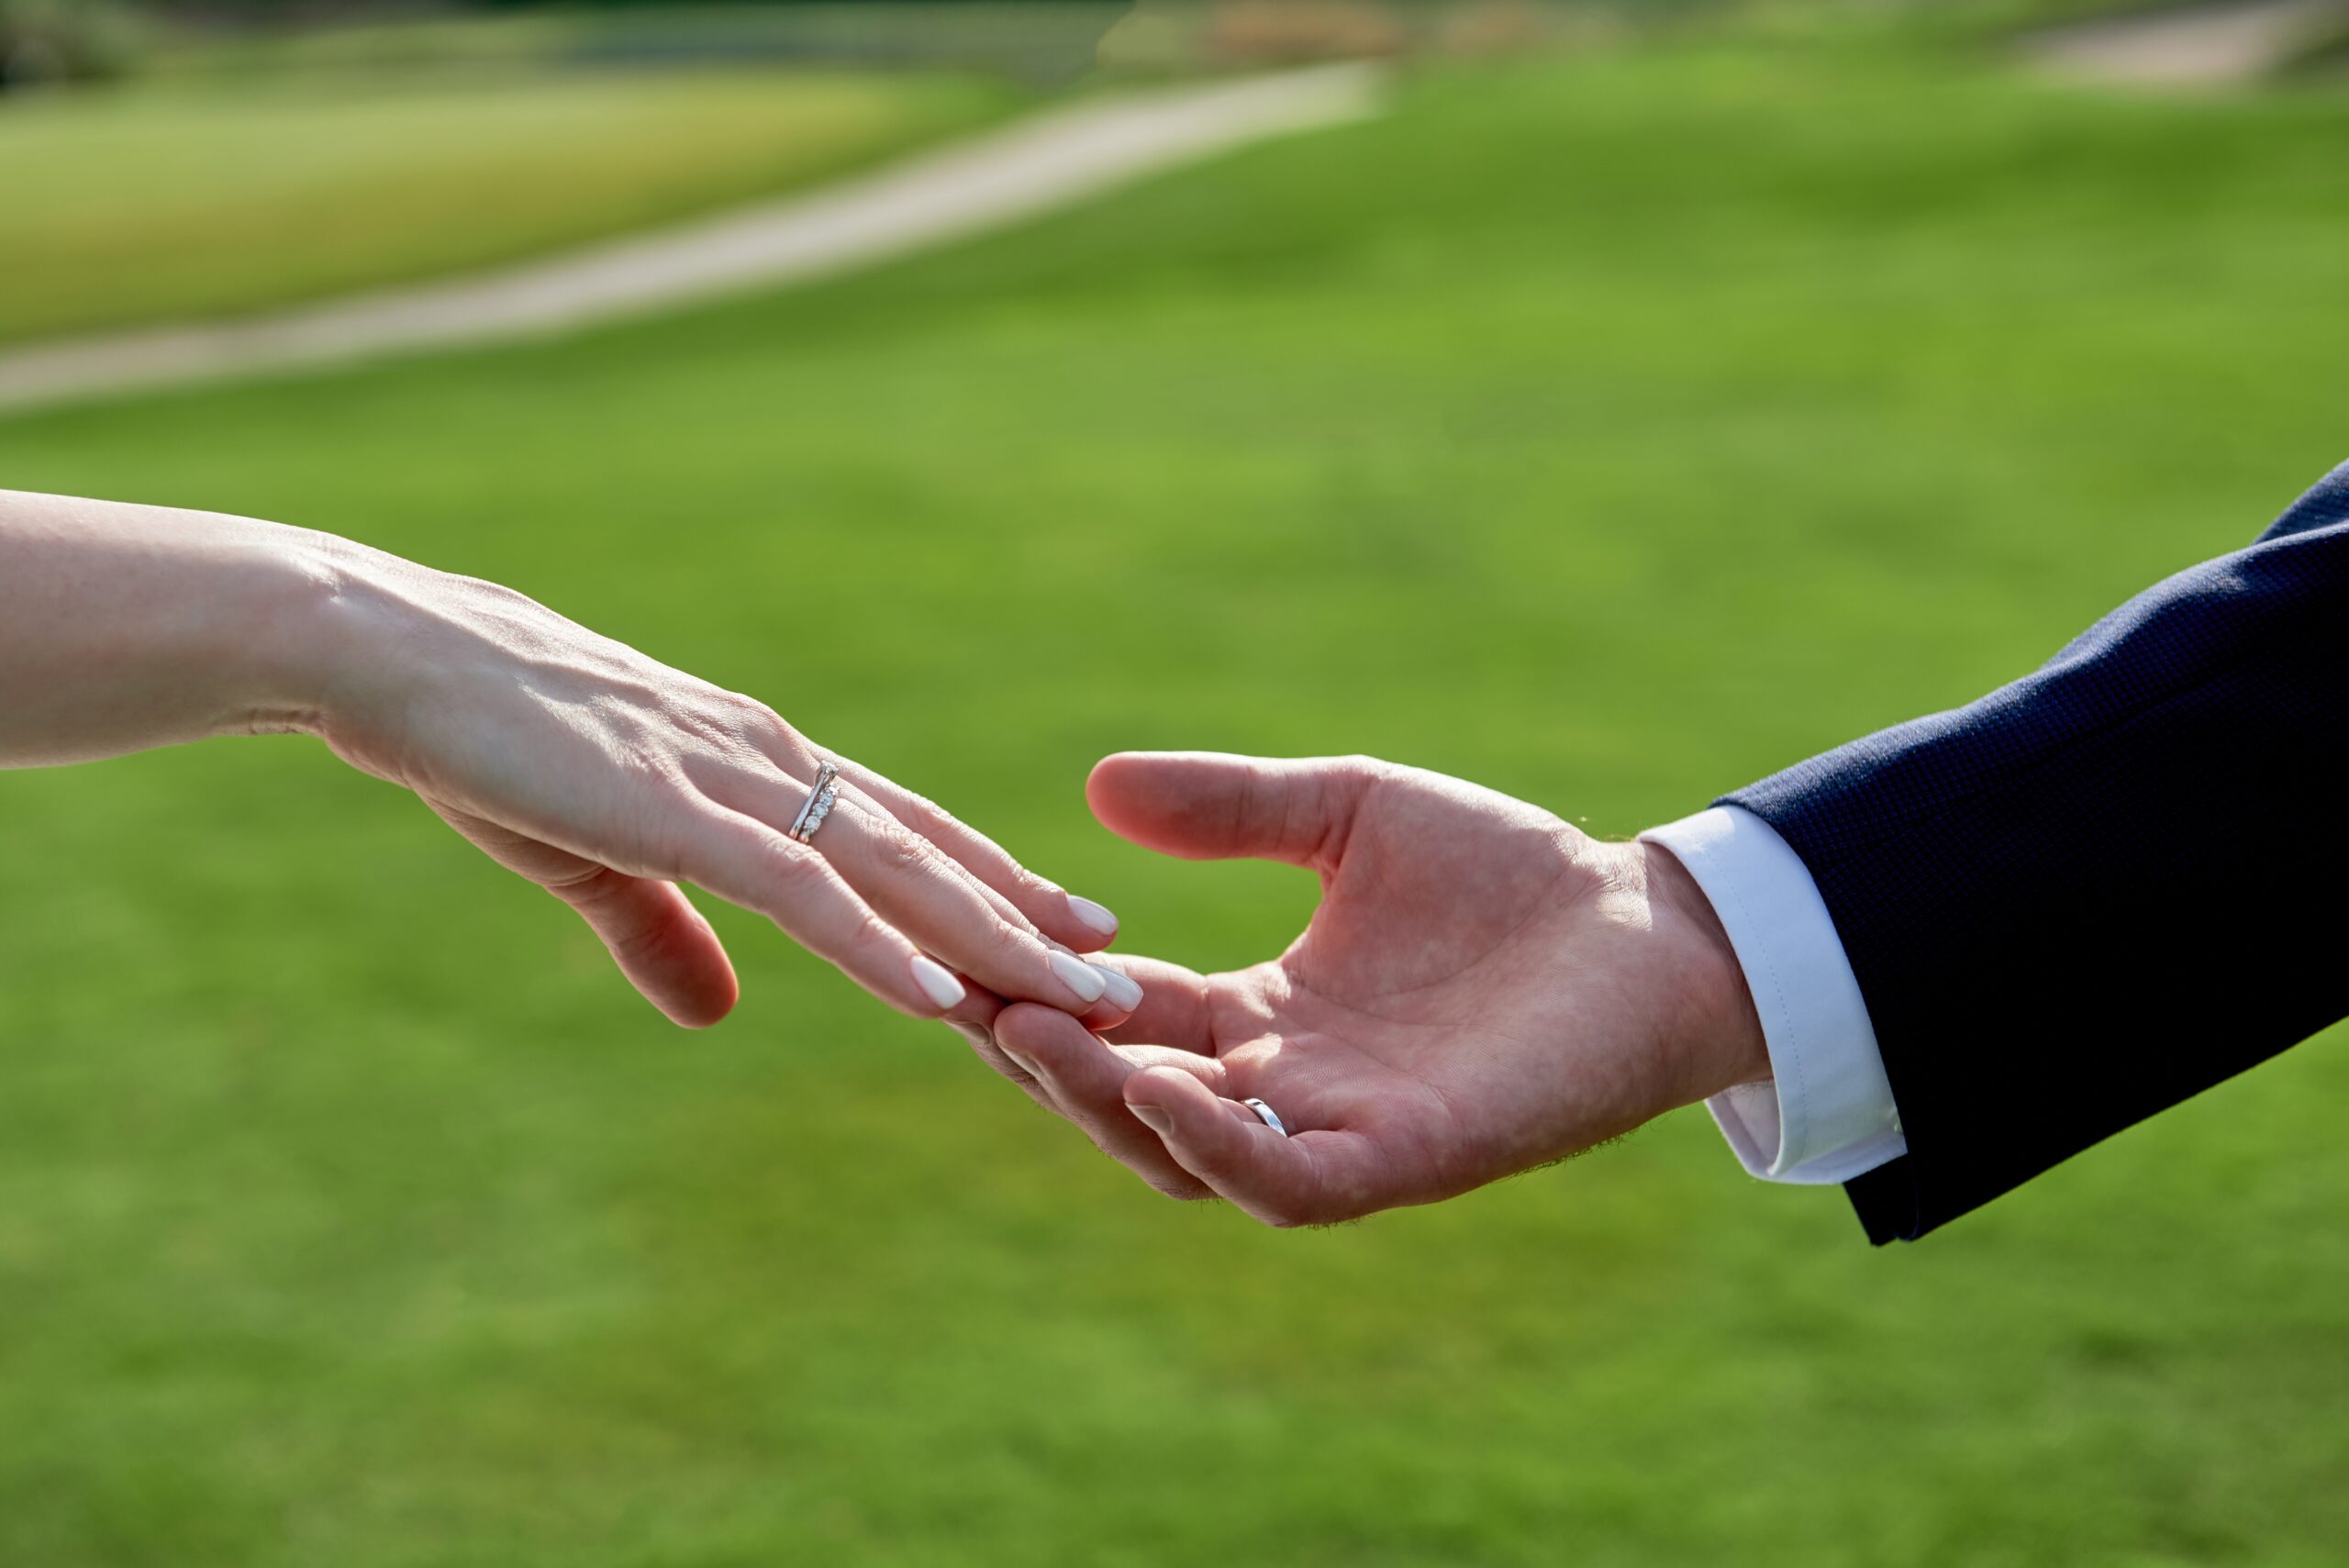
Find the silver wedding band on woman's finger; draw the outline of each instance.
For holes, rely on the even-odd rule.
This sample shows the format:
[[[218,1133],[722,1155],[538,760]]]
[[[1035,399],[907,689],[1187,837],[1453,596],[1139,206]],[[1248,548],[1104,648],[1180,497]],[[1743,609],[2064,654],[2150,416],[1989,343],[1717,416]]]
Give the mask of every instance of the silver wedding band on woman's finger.
[[[788,837],[803,844],[811,844],[817,831],[827,818],[838,801],[840,770],[833,762],[827,761],[821,763],[815,782],[788,830]]]

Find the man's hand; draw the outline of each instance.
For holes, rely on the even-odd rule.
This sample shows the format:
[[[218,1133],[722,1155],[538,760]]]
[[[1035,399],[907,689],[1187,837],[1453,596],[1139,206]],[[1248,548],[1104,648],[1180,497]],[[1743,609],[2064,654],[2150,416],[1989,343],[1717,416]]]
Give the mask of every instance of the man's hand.
[[[1209,754],[1130,754],[1106,759],[1087,787],[1100,820],[1132,841],[1181,858],[1267,857],[1316,871],[1324,898],[1305,932],[1275,961],[1210,976],[1150,959],[1115,960],[1143,989],[1140,1010],[1099,1037],[1063,1010],[1014,1004],[994,1018],[991,1042],[1030,1088],[1162,1192],[1183,1198],[1219,1195],[1274,1226],[1333,1223],[1391,1207],[1436,1201],[1620,1135],[1665,1111],[1768,1073],[1760,1026],[1740,969],[1707,900],[1668,853],[1649,846],[1600,844],[1538,807],[1443,776],[1364,759],[1276,761]],[[1253,1097],[1270,1104],[1292,1135],[1283,1138],[1241,1102]]]

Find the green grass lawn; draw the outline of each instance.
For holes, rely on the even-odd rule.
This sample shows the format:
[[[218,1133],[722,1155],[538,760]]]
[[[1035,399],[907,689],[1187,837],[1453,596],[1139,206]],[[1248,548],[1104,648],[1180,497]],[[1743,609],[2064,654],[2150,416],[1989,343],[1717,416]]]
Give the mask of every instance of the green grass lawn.
[[[0,166],[7,174],[0,211],[0,339],[239,311],[502,261],[792,187],[982,121],[1017,103],[1014,90],[974,77],[797,72],[740,69],[664,73],[528,72],[518,67],[489,71],[314,72],[201,80],[8,103],[0,112]]]
[[[413,802],[295,740],[227,743],[0,783],[0,1561],[37,1564],[792,1564],[1080,1568],[2331,1563],[2349,1534],[2348,1058],[2328,1038],[2125,1137],[1915,1248],[1870,1251],[1839,1195],[1747,1183],[1700,1113],[1457,1203],[1302,1235],[1157,1199],[981,1072],[949,1032],[885,1017],[752,920],[725,916],[749,995],[723,1029],[680,1035],[629,995],[569,916],[472,855]],[[677,663],[770,697],[816,736],[931,791],[1127,920],[1128,947],[1218,964],[1269,951],[1310,904],[1293,873],[1157,862],[1089,824],[1078,785],[1097,755],[1129,745],[1370,751],[1470,775],[1623,834],[1821,747],[2012,677],[2149,580],[2243,541],[2348,448],[2349,96],[2099,97],[2031,87],[1896,50],[1778,46],[1426,73],[1384,121],[1259,150],[1034,228],[851,282],[551,345],[17,419],[0,427],[6,484],[242,510],[322,526],[517,585]]]

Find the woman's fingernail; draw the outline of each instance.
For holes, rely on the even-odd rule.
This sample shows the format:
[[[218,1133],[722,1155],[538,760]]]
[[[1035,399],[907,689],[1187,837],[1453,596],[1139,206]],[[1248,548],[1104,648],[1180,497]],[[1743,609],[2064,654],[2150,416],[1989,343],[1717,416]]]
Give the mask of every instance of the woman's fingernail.
[[[1104,937],[1115,936],[1120,923],[1115,914],[1099,903],[1073,895],[1065,895],[1071,911],[1079,921]]]
[[[1163,1137],[1172,1131],[1172,1118],[1163,1109],[1156,1106],[1134,1105],[1130,1103],[1128,1108],[1133,1116],[1154,1133]]]
[[[917,984],[932,1003],[941,1008],[951,1008],[964,1000],[966,990],[953,973],[928,957],[918,954],[911,959],[911,970]]]
[[[1107,982],[1103,973],[1073,955],[1055,951],[1049,954],[1050,966],[1057,978],[1088,1005],[1100,999],[1107,988]]]
[[[1121,1011],[1130,1013],[1140,1005],[1143,993],[1139,984],[1123,973],[1102,964],[1092,964],[1093,968],[1105,978],[1105,999],[1113,1006]]]

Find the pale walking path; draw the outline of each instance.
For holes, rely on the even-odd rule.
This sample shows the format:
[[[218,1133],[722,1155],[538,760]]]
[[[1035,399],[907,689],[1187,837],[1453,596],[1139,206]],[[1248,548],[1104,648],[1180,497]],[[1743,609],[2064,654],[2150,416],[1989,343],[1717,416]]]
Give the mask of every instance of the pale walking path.
[[[2349,12],[2349,0],[2223,0],[2220,2],[2100,19],[2049,30],[2031,39],[2030,51],[2044,65],[2075,78],[2121,83],[2180,86],[2212,85],[2253,79],[2277,67],[2328,28],[2340,26]]]
[[[139,390],[463,345],[555,334],[720,296],[837,274],[1063,207],[1150,174],[1255,141],[1375,114],[1385,78],[1373,67],[1349,64],[1106,97],[1048,112],[833,186],[500,270],[354,296],[232,321],[126,331],[0,350],[0,410],[30,408]]]

